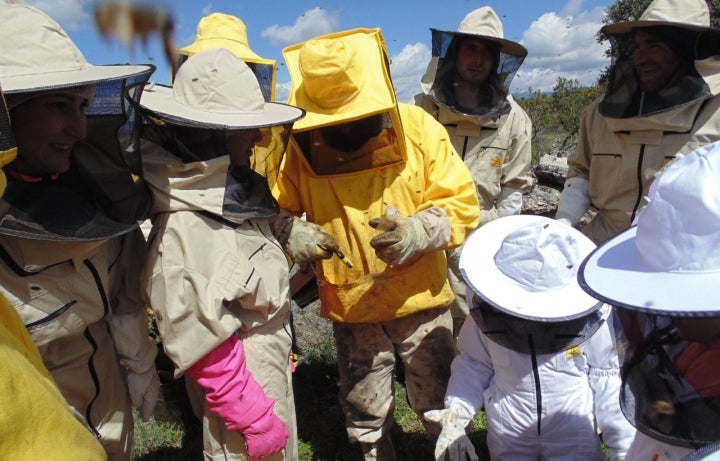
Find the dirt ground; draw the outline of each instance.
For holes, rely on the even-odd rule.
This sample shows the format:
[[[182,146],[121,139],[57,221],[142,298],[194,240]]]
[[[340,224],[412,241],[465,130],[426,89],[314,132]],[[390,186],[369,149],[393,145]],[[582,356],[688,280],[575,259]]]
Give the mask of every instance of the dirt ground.
[[[295,345],[300,352],[315,348],[324,343],[328,338],[332,338],[332,322],[320,316],[320,303],[317,297],[316,286],[314,280],[314,274],[310,273],[305,274],[299,273],[296,268],[291,274],[291,291],[293,295],[292,310],[292,322],[295,339]]]
[[[318,347],[329,338],[332,338],[332,322],[320,316],[320,303],[318,299],[301,309],[297,303],[293,302],[292,309],[292,318],[295,340],[295,344],[301,352]]]

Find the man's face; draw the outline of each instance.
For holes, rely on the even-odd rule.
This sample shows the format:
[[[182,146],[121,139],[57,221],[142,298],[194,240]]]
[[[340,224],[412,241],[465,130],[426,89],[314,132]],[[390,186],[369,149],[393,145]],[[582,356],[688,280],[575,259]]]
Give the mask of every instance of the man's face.
[[[320,129],[323,137],[327,144],[336,149],[345,152],[352,152],[362,147],[367,141],[381,133],[383,126],[383,115],[381,114],[367,117],[351,122],[325,127]]]
[[[640,86],[643,91],[650,92],[656,92],[670,85],[672,85],[677,77],[676,72],[680,64],[680,58],[664,43],[652,35],[646,32],[640,31],[635,33],[634,44],[633,63],[640,82]]]
[[[66,172],[70,167],[70,159],[75,143],[85,138],[87,134],[87,121],[84,111],[89,101],[82,96],[72,94],[54,93],[35,97],[19,105],[12,112],[12,126],[18,149],[18,157],[14,164],[18,172],[33,176],[42,176]]]
[[[458,77],[462,80],[470,84],[480,85],[484,83],[496,65],[495,60],[495,54],[491,46],[485,41],[481,39],[469,37],[463,37],[458,44],[456,64]]]

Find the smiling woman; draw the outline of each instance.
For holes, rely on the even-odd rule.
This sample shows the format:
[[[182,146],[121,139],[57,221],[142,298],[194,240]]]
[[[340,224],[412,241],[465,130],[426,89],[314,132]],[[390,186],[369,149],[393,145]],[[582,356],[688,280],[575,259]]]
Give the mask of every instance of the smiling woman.
[[[8,97],[11,130],[0,130],[0,137],[15,136],[18,157],[3,168],[9,180],[0,207],[0,291],[17,312],[72,412],[91,436],[99,440],[108,458],[114,461],[132,460],[133,408],[144,418],[150,418],[160,387],[154,364],[157,348],[149,336],[146,312],[131,274],[138,274],[145,244],[136,222],[150,209],[150,192],[126,160],[133,157],[121,155],[120,146],[131,140],[132,112],[125,107],[127,99],[137,98],[138,92],[125,94],[128,83],[146,80],[155,68],[149,65],[92,66],[57,23],[42,12],[24,2],[0,2],[0,79]]]
[[[95,92],[94,87],[88,87],[90,95],[57,92],[37,96],[17,106],[13,111],[13,132],[18,143],[22,148],[22,153],[10,167],[13,173],[39,178],[67,172],[70,167],[70,158],[75,142],[85,139],[87,132],[87,121],[84,110],[88,105],[88,100]],[[41,131],[37,130],[38,125],[45,128]]]

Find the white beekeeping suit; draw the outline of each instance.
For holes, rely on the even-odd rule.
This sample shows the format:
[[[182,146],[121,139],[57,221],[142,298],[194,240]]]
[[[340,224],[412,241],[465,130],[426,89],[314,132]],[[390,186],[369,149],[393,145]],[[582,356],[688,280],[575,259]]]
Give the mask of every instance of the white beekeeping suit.
[[[620,380],[619,362],[612,333],[612,309],[582,292],[575,279],[579,263],[595,246],[579,232],[549,218],[521,215],[501,218],[481,227],[468,239],[463,248],[460,266],[469,289],[468,300],[472,308],[458,338],[459,356],[455,358],[445,400],[445,409],[425,415],[443,421],[443,433],[438,442],[436,453],[439,461],[446,452],[457,455],[458,446],[464,446],[466,453],[472,453],[464,429],[475,413],[484,407],[488,421],[487,445],[492,459],[509,460],[549,459],[556,460],[603,460],[598,431],[607,446],[610,460],[622,460],[634,434],[633,428],[623,419],[618,403]]]

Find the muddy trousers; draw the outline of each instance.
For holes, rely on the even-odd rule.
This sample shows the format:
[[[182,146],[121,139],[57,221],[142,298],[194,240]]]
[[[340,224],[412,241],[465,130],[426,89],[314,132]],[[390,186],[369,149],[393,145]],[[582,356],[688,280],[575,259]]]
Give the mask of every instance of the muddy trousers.
[[[334,323],[333,327],[338,353],[339,385],[339,401],[345,415],[348,434],[350,442],[360,442],[363,447],[388,445],[390,428],[394,422],[393,415],[395,407],[394,383],[396,354],[403,361],[408,399],[411,407],[424,423],[429,436],[434,440],[439,435],[441,428],[439,424],[425,422],[422,415],[428,410],[444,408],[444,396],[450,373],[450,364],[454,357],[451,314],[447,308],[424,310],[406,317],[378,323],[352,324]]]

